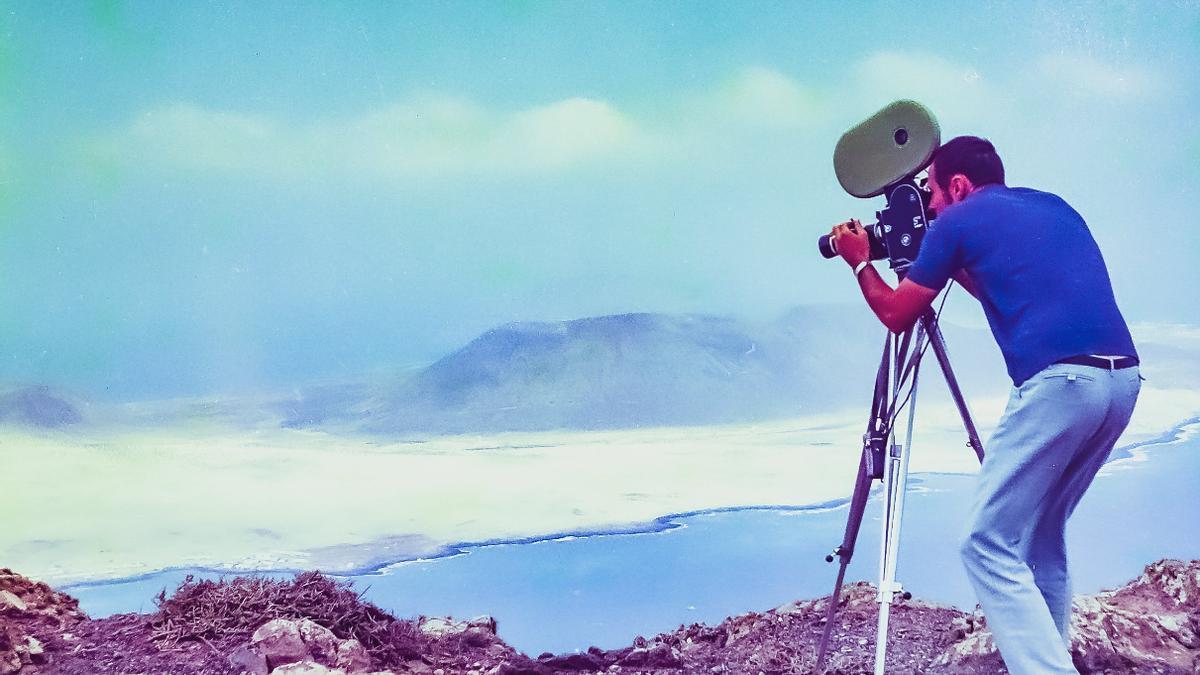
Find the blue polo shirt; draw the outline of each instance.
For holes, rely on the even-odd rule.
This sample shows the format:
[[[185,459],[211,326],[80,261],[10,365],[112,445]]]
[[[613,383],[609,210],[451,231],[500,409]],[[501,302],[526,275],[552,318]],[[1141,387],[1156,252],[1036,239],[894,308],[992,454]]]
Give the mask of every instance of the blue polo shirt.
[[[1059,196],[1030,189],[988,184],[938,215],[927,232],[907,278],[923,286],[940,291],[957,270],[964,269],[976,285],[979,300],[1016,386],[1059,359],[1084,354],[1137,356],[1129,331],[1117,306],[1106,267],[1098,247],[1082,217]]]

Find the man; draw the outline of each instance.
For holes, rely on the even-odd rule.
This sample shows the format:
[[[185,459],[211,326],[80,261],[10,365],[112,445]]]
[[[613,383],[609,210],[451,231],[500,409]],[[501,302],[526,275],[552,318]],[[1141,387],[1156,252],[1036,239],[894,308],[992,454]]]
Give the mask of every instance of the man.
[[[956,137],[938,149],[929,170],[930,208],[937,215],[907,276],[893,291],[870,265],[867,235],[855,220],[840,224],[832,232],[838,252],[853,269],[867,303],[890,331],[900,333],[912,326],[951,277],[980,301],[1014,384],[1008,406],[985,450],[974,506],[961,547],[962,559],[1007,667],[1012,673],[1076,673],[1068,650],[1071,598],[1064,537],[1065,523],[1127,425],[1140,389],[1137,355],[1125,322],[1117,307],[1104,261],[1083,219],[1059,197],[1048,193],[1005,186],[1003,165],[990,142],[976,137]]]

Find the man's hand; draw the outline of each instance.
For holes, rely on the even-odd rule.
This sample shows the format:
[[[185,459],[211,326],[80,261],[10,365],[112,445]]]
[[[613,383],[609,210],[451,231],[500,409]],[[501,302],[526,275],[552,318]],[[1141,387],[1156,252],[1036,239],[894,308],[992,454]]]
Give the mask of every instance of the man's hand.
[[[903,280],[895,290],[886,284],[874,269],[869,266],[858,276],[859,285],[868,304],[883,324],[892,332],[899,334],[909,329],[921,314],[930,306],[939,291],[924,287],[908,279]],[[838,254],[853,268],[870,259],[870,242],[866,231],[858,220],[850,220],[834,227],[829,235]]]
[[[851,268],[856,267],[859,263],[869,261],[870,253],[870,247],[867,233],[859,221],[853,219],[837,225],[833,228],[830,234],[836,251]]]

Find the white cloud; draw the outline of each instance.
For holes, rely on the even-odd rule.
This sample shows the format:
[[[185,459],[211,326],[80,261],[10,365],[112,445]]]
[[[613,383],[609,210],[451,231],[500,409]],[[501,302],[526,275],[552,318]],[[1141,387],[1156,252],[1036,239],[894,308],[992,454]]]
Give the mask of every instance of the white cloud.
[[[149,111],[136,122],[129,137],[131,149],[143,158],[158,158],[174,164],[216,169],[234,169],[250,167],[266,169],[282,165],[297,168],[313,153],[308,144],[291,142],[295,134],[268,117],[202,109],[195,106],[177,104]]]
[[[876,107],[897,99],[912,98],[929,106],[937,112],[950,111],[971,111],[991,105],[996,99],[992,83],[976,67],[955,63],[929,54],[892,51],[881,51],[869,55],[856,65],[851,94],[880,102]]]
[[[497,155],[507,160],[522,157],[533,168],[560,168],[581,161],[605,156],[615,151],[631,150],[635,146],[637,133],[633,123],[623,114],[607,103],[583,98],[572,98],[550,105],[522,111],[506,122],[505,129],[497,138]]]
[[[1120,100],[1135,99],[1158,93],[1165,88],[1165,82],[1157,73],[1134,66],[1121,66],[1105,63],[1090,56],[1079,54],[1057,54],[1044,57],[1037,62],[1037,72],[1055,86],[1057,91],[1079,95],[1090,95],[1110,100]]]
[[[147,111],[127,127],[100,142],[104,151],[138,165],[255,173],[278,177],[297,177],[319,172],[354,173],[390,177],[532,172],[562,169],[637,151],[640,135],[634,124],[611,104],[593,99],[573,98],[509,113],[493,111],[461,99],[427,97],[347,119],[302,124],[265,116],[206,109],[189,103],[172,103]]]
[[[639,120],[610,102],[578,96],[513,111],[493,110],[465,98],[423,95],[349,118],[297,122],[278,117],[205,108],[188,102],[169,102],[146,111],[126,126],[96,142],[93,149],[130,165],[247,173],[257,177],[292,178],[329,174],[388,178],[526,174],[558,171],[605,161],[659,161],[691,157],[696,149],[711,150],[712,143],[732,132],[758,133],[760,129],[799,128],[817,117],[818,98],[795,80],[768,68],[752,67],[702,92],[678,92],[674,100],[667,98]]]
[[[486,175],[515,176],[557,172],[601,163],[624,170],[649,163],[693,166],[696,160],[711,160],[714,167],[743,158],[756,136],[770,140],[774,148],[793,148],[830,146],[837,133],[893,100],[910,97],[929,106],[942,124],[943,134],[982,133],[990,137],[1016,120],[1028,120],[1042,97],[1066,81],[1087,91],[1132,95],[1162,86],[1152,73],[1131,68],[1117,69],[1083,57],[1050,56],[1030,59],[1030,69],[995,80],[985,69],[924,53],[881,51],[863,56],[837,85],[816,87],[765,66],[747,67],[701,90],[667,92],[633,113],[603,99],[574,97],[516,110],[497,110],[467,99],[441,95],[418,96],[355,116],[301,122],[276,116],[207,109],[188,102],[167,103],[147,111],[97,145],[106,154],[131,165],[150,167],[168,166],[282,179],[336,175],[354,179],[456,178]]]
[[[856,67],[856,73],[862,82],[873,90],[883,89],[919,87],[925,89],[938,89],[955,85],[973,85],[983,79],[981,74],[973,67],[957,64],[929,54],[894,51],[879,51],[866,56]]]
[[[718,106],[727,108],[738,117],[748,122],[782,126],[795,126],[813,120],[817,108],[815,96],[806,90],[796,81],[774,70],[761,67],[751,67],[741,71],[722,92],[716,102]]]

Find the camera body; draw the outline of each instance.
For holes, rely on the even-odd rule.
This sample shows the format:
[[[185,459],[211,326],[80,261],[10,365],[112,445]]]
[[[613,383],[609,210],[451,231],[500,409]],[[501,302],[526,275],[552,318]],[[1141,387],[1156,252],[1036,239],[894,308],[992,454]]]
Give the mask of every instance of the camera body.
[[[892,103],[846,132],[839,140],[834,153],[834,168],[838,181],[846,192],[858,198],[869,198],[884,194],[888,206],[877,214],[877,222],[864,227],[868,236],[871,260],[888,259],[892,269],[902,276],[916,258],[932,214],[928,210],[930,194],[916,183],[916,175],[929,165],[940,143],[940,127],[930,111],[916,101],[903,100]],[[820,254],[830,259],[837,255],[835,245],[828,234],[818,240]]]
[[[887,208],[876,213],[877,223],[863,226],[867,233],[870,246],[870,260],[888,259],[890,267],[899,274],[904,273],[916,258],[926,231],[931,214],[928,210],[929,192],[920,188],[913,180],[909,179],[889,187],[886,192]],[[830,235],[823,235],[817,243],[822,256],[829,258],[837,256],[836,246]]]

